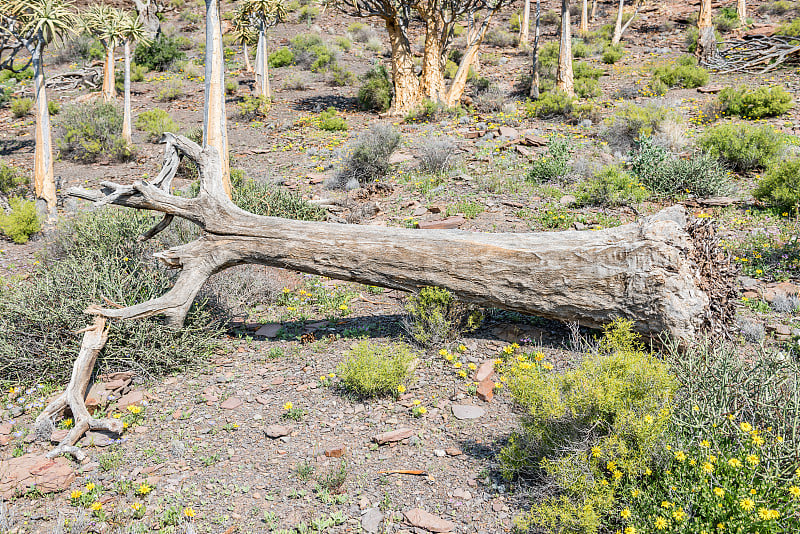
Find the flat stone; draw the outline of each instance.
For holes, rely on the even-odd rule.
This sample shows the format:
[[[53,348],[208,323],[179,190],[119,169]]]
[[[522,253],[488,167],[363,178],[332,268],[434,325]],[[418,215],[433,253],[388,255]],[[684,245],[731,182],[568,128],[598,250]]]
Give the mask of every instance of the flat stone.
[[[6,423],[0,424],[0,435],[10,435],[13,428],[13,424],[9,422],[10,423]]]
[[[466,223],[466,219],[461,216],[454,216],[443,219],[430,221],[419,221],[418,226],[421,229],[452,229],[457,228]]]
[[[266,397],[259,395],[255,397],[255,400],[258,404],[263,405],[267,405],[271,403],[271,401]]]
[[[412,213],[413,216],[418,217],[424,215],[429,211],[427,207],[423,206],[418,206]]]
[[[285,436],[289,435],[291,431],[290,428],[284,425],[270,425],[265,429],[265,434],[272,439],[276,439]]]
[[[51,443],[57,444],[61,442],[65,438],[70,431],[67,429],[57,429],[52,432],[50,439]]]
[[[564,206],[569,206],[575,204],[577,201],[576,197],[572,195],[564,195],[559,199],[559,203]]]
[[[372,437],[373,441],[374,441],[380,445],[387,443],[400,441],[406,439],[410,437],[414,434],[414,430],[409,428],[405,428],[392,431],[385,432]]]
[[[724,88],[720,85],[708,85],[702,86],[697,88],[697,92],[704,94],[714,94],[719,92]]]
[[[243,402],[242,400],[236,397],[230,397],[220,404],[220,408],[228,410],[232,410],[242,406]]]
[[[476,392],[477,396],[482,400],[486,402],[490,402],[493,397],[494,383],[491,379],[487,378],[478,384]]]
[[[365,533],[377,533],[384,521],[384,514],[377,508],[369,508],[363,515],[361,519],[361,527]]]
[[[275,338],[278,334],[282,328],[282,324],[278,323],[269,323],[259,327],[254,334],[256,336],[270,338]]]
[[[134,390],[121,397],[117,400],[117,404],[119,408],[124,409],[132,405],[137,406],[141,406],[144,399],[144,393],[141,391]]]
[[[0,462],[0,498],[9,499],[16,494],[21,494],[34,487],[44,493],[66,490],[75,479],[75,473],[68,460],[62,457],[48,460],[44,455],[30,454],[25,455]]]
[[[501,136],[506,137],[512,139],[517,139],[520,135],[518,131],[514,128],[506,126],[499,126],[499,132]]]
[[[461,488],[456,488],[458,489],[454,490],[452,496],[457,499],[462,499],[460,500],[468,501],[472,499],[472,496],[470,492],[466,490]]]
[[[450,456],[459,456],[463,454],[463,451],[457,448],[445,448],[445,453]]]
[[[451,407],[453,414],[457,419],[462,420],[475,419],[483,416],[487,412],[484,408],[472,405],[452,405]]]
[[[410,154],[401,152],[395,152],[390,156],[389,160],[389,164],[396,164],[405,162],[413,160],[414,156]]]
[[[443,533],[455,530],[456,524],[441,518],[423,510],[418,508],[414,508],[405,512],[404,514],[407,522],[414,527],[421,528],[432,532]]]
[[[336,444],[328,446],[325,450],[323,454],[327,457],[332,457],[336,458],[343,457],[347,452],[347,447],[343,444]]]
[[[125,387],[130,381],[126,381],[121,379],[117,379],[103,384],[105,389],[109,391],[113,391]]]
[[[85,447],[89,446],[102,447],[106,447],[112,445],[116,440],[116,436],[102,432],[88,431],[81,440],[81,444]]]
[[[493,360],[487,360],[480,364],[473,377],[475,382],[481,382],[491,377],[494,373],[494,364]]]

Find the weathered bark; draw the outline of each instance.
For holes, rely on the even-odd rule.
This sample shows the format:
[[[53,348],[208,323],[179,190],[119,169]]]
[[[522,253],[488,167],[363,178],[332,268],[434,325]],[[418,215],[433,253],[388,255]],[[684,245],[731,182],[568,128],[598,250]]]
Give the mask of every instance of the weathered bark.
[[[422,63],[422,69],[420,81],[421,90],[425,97],[435,102],[445,103],[446,99],[444,71],[444,44],[442,40],[443,22],[438,12],[427,14],[426,21],[426,32]]]
[[[248,46],[246,42],[243,43],[244,66],[246,73],[253,73],[254,71],[253,66],[252,68],[249,52]]]
[[[620,42],[622,34],[622,22],[624,11],[624,0],[619,0],[618,8],[612,40],[612,45],[616,45]]]
[[[746,0],[737,0],[737,13],[740,24],[743,27],[747,25],[747,15]]]
[[[701,0],[698,22],[698,37],[696,51],[696,55],[700,63],[705,64],[711,62],[717,53],[717,45],[713,25],[712,5],[711,0]]]
[[[130,66],[131,62],[130,41],[126,39],[123,44],[124,50],[124,87],[123,110],[123,114],[122,137],[127,143],[132,144],[132,128],[131,105],[131,92]]]
[[[32,51],[32,65],[34,72],[35,113],[34,183],[35,196],[42,199],[46,202],[50,220],[54,220],[57,215],[57,201],[53,167],[52,144],[52,135],[44,75],[42,39]]]
[[[394,89],[394,93],[392,105],[392,114],[403,115],[409,112],[421,102],[422,96],[419,79],[414,72],[413,56],[408,38],[400,26],[388,20],[386,20],[386,28],[389,35],[392,54],[392,74]]]
[[[159,6],[155,0],[147,0],[146,2],[142,0],[134,0],[139,19],[142,21],[148,40],[155,40],[161,33],[161,25],[157,15],[159,11]]]
[[[588,0],[582,0],[582,4],[580,24],[579,31],[581,34],[585,34],[589,32],[588,21]]]
[[[530,0],[524,0],[523,10],[520,22],[520,33],[519,46],[523,47],[527,46],[529,38],[530,12]]]
[[[271,93],[269,80],[268,67],[267,38],[265,29],[260,26],[257,45],[256,58],[256,68],[255,75],[256,79],[255,90],[257,95],[267,98],[271,98]]]
[[[540,0],[536,0],[535,17],[535,24],[534,41],[531,54],[532,54],[532,68],[531,85],[529,93],[530,98],[535,100],[539,98],[539,83],[538,60],[539,50],[540,28],[540,19],[541,11]]]
[[[590,15],[590,23],[594,23],[596,16],[597,0],[592,0],[591,10]]]
[[[559,55],[556,78],[556,85],[557,89],[570,95],[574,95],[573,70],[572,63],[570,17],[569,6],[569,0],[562,0],[561,27],[561,31]]]
[[[217,159],[220,166],[219,173],[222,178],[222,185],[227,195],[231,196],[230,172],[225,105],[224,78],[224,61],[222,35],[219,13],[219,5],[218,0],[206,0],[206,40],[204,120],[203,140],[204,146],[214,147],[221,156]]]
[[[115,81],[115,68],[114,45],[113,41],[109,41],[106,45],[106,55],[103,70],[103,79],[102,94],[104,102],[113,102],[116,96]]]
[[[490,22],[496,11],[492,11],[485,17],[477,31],[471,36],[465,51],[447,94],[446,103],[448,107],[454,107],[459,104],[465,90],[466,84],[469,74],[470,68],[478,56],[479,49],[488,29]]]

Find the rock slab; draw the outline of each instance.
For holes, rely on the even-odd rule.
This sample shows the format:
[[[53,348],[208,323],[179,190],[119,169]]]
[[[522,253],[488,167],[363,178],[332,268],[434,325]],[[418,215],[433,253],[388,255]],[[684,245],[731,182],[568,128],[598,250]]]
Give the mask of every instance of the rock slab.
[[[75,473],[68,460],[61,457],[53,459],[47,459],[44,455],[26,454],[19,457],[0,462],[0,498],[9,499],[16,494],[21,494],[35,487],[41,492],[46,493],[61,491],[68,488],[75,479]]]
[[[453,414],[457,419],[462,420],[476,419],[485,415],[486,411],[485,409],[478,406],[468,405],[452,405],[452,410]]]
[[[387,432],[385,432],[372,437],[373,440],[380,445],[387,443],[399,441],[406,439],[410,437],[414,434],[414,429],[404,428],[396,430]]]
[[[414,527],[421,528],[433,532],[447,532],[454,531],[456,526],[453,522],[443,519],[430,513],[418,508],[414,508],[405,512],[404,514],[407,522]]]
[[[384,520],[384,514],[377,508],[369,508],[363,515],[361,521],[361,526],[364,532],[369,533],[378,533]]]

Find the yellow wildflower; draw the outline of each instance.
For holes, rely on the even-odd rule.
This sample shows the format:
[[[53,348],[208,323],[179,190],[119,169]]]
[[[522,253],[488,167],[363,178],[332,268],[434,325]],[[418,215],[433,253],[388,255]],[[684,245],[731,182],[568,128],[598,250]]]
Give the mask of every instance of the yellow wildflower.
[[[99,511],[101,508],[102,510],[102,503],[98,501],[94,501],[96,502],[93,502],[90,508],[94,511]]]
[[[654,525],[657,530],[663,530],[667,528],[668,524],[667,520],[665,518],[658,516],[655,521]]]
[[[743,510],[748,511],[752,510],[753,509],[755,505],[754,501],[749,498],[746,498],[739,501],[739,505]]]
[[[759,462],[759,457],[755,455],[751,454],[746,456],[746,461],[752,466],[756,466]]]
[[[625,508],[620,512],[620,516],[624,519],[626,520],[630,518],[632,514],[629,508]]]
[[[724,497],[725,493],[725,491],[723,488],[717,487],[716,486],[713,491],[716,496],[720,498]]]
[[[286,402],[283,406],[284,410],[291,410],[293,407],[293,403],[291,402]]]
[[[190,519],[195,517],[196,513],[191,507],[188,507],[183,510],[183,515],[188,518],[190,518]]]
[[[401,394],[405,393],[406,389],[404,385],[402,384],[401,384],[397,386],[397,392]]]

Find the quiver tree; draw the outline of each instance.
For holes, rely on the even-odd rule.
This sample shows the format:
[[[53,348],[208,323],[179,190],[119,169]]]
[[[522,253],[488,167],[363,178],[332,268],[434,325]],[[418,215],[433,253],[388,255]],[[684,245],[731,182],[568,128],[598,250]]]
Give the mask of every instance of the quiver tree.
[[[225,105],[224,76],[224,60],[222,34],[220,15],[219,0],[205,0],[206,10],[206,32],[204,98],[203,147],[215,147],[218,155],[215,161],[219,166],[218,173],[220,177],[222,187],[227,195],[231,196],[230,168]]]
[[[252,74],[253,70],[250,59],[249,46],[257,44],[257,35],[250,24],[250,20],[245,17],[241,4],[236,10],[232,19],[233,27],[233,34],[236,42],[241,43],[244,60],[244,71]]]
[[[69,194],[103,205],[112,204],[164,213],[164,218],[141,237],[149,240],[179,217],[199,226],[203,233],[198,239],[154,255],[167,265],[180,271],[173,287],[165,295],[133,306],[109,308],[91,306],[85,311],[96,318],[87,330],[68,388],[37,418],[37,436],[46,440],[54,418],[66,408],[71,408],[78,430],[69,433],[49,455],[65,453],[83,454],[73,446],[85,428],[107,428],[119,432],[112,421],[93,419],[83,404],[83,395],[96,358],[105,341],[105,319],[136,319],[162,314],[170,324],[180,328],[200,288],[211,275],[232,266],[249,263],[291,269],[347,281],[411,291],[428,286],[444,287],[466,302],[598,327],[618,317],[634,320],[636,329],[652,337],[664,332],[684,343],[708,329],[721,328],[732,318],[735,273],[727,256],[719,250],[709,220],[690,222],[683,206],[674,206],[637,222],[598,231],[561,231],[556,240],[550,232],[504,234],[441,230],[422,230],[300,221],[255,215],[238,208],[224,192],[216,148],[210,146],[203,148],[184,137],[165,133],[165,164],[155,179],[127,185],[103,182],[100,192],[73,187]],[[194,199],[170,194],[172,180],[183,156],[198,164],[199,192]]]
[[[531,84],[529,92],[530,99],[538,99],[540,95],[539,84],[539,74],[538,70],[539,56],[540,26],[541,11],[540,0],[536,0],[535,15],[535,21],[534,40],[531,52]]]
[[[237,14],[243,19],[235,24],[250,25],[257,34],[257,45],[255,75],[256,79],[255,88],[256,95],[271,100],[271,94],[268,71],[267,30],[272,27],[286,20],[287,13],[282,0],[246,0]]]
[[[523,10],[522,15],[520,21],[520,30],[519,47],[526,47],[528,43],[529,37],[530,13],[530,0],[524,0],[523,5]]]
[[[699,63],[704,64],[709,64],[717,54],[717,46],[713,24],[712,4],[711,0],[701,0],[698,21],[698,35],[697,40],[696,53]]]
[[[115,79],[115,49],[123,40],[122,28],[126,14],[120,10],[104,4],[92,5],[80,15],[84,30],[98,40],[104,48],[105,54],[103,73],[102,95],[104,101],[111,102],[116,98]]]
[[[630,25],[636,16],[641,5],[641,0],[634,0],[634,11],[631,17],[623,25],[624,11],[624,0],[619,0],[618,8],[615,23],[614,32],[612,38],[612,45],[618,45],[624,33]]]
[[[588,0],[582,0],[581,9],[581,16],[580,21],[579,32],[583,35],[587,34],[589,30],[588,21]]]
[[[740,25],[743,27],[747,26],[747,15],[746,0],[737,0],[737,14],[739,21]]]
[[[162,7],[161,3],[155,0],[134,0],[135,5],[139,20],[142,22],[147,39],[151,41],[156,40],[161,33],[161,24],[157,14],[162,11]]]
[[[559,53],[556,76],[556,88],[574,97],[574,83],[572,63],[571,38],[569,0],[562,0],[560,40]]]
[[[149,43],[144,26],[139,18],[134,16],[130,13],[124,12],[120,25],[123,46],[124,48],[124,95],[123,116],[122,137],[128,144],[132,143],[131,91],[130,89],[131,79],[130,73],[131,65],[131,45],[136,42],[145,44]]]
[[[65,0],[0,0],[0,30],[20,43],[31,55],[31,63],[34,73],[35,122],[34,181],[35,196],[46,201],[50,219],[55,220],[57,202],[53,168],[52,135],[47,97],[45,87],[44,60],[44,51],[49,44],[59,39],[76,27],[78,19],[71,9],[71,3]],[[14,53],[9,56],[12,62]]]

